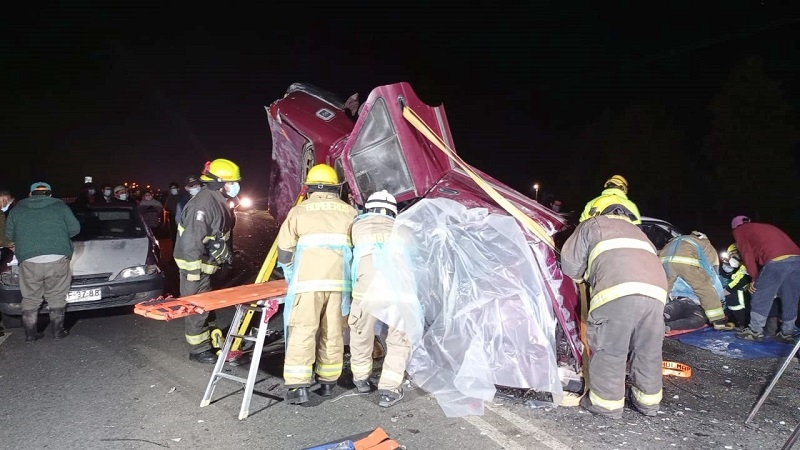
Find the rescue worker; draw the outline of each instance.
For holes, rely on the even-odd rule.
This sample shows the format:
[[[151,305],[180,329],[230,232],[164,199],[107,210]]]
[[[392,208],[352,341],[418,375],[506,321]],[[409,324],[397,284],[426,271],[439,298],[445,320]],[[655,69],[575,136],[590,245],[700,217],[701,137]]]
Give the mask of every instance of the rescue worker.
[[[578,222],[582,222],[603,212],[608,207],[620,206],[624,208],[626,215],[630,218],[633,223],[637,225],[641,223],[641,216],[637,205],[627,198],[628,188],[628,182],[622,175],[614,175],[604,183],[604,189],[599,196],[593,199],[586,204]]]
[[[725,311],[729,318],[732,318],[736,325],[742,329],[749,323],[749,309],[750,299],[749,286],[752,279],[747,271],[746,267],[741,263],[741,257],[735,243],[729,246],[721,259],[720,275],[723,285],[725,297]]]
[[[361,303],[374,277],[375,269],[372,254],[386,242],[391,235],[397,211],[396,199],[384,189],[369,196],[365,204],[366,212],[356,218],[352,226],[351,237],[353,245],[353,258],[352,275],[353,281],[352,304],[348,321],[350,329],[350,348],[351,356],[350,365],[353,375],[353,381],[358,391],[365,394],[372,390],[369,380],[372,370],[376,317],[361,310]],[[410,344],[404,332],[389,326],[386,342],[387,348],[378,385],[379,407],[389,407],[400,401],[403,397],[402,383],[410,353]]]
[[[783,231],[771,224],[751,222],[747,216],[738,216],[733,219],[731,224],[733,236],[745,266],[752,277],[752,282],[749,289],[752,295],[751,303],[750,320],[749,326],[735,335],[739,338],[756,341],[763,341],[765,327],[771,306],[777,293],[781,300],[781,331],[775,335],[775,340],[786,343],[794,343],[795,335],[795,323],[797,316],[800,293],[800,247]]]
[[[180,297],[211,291],[211,275],[217,271],[222,264],[230,264],[232,260],[232,251],[228,241],[232,226],[231,212],[227,206],[226,197],[233,198],[239,193],[240,169],[233,161],[220,158],[206,163],[200,179],[205,183],[201,190],[186,204],[178,230],[173,256],[180,273]],[[190,346],[189,359],[201,363],[215,363],[218,357],[211,343],[210,322],[214,323],[214,316],[206,313],[190,315],[185,318],[185,337]]]
[[[580,283],[585,281],[590,285],[591,293],[587,323],[587,339],[591,355],[588,361],[588,394],[581,399],[581,406],[593,413],[613,418],[621,418],[625,401],[625,379],[627,356],[630,352],[631,402],[639,412],[648,416],[656,416],[662,397],[662,346],[664,334],[663,310],[667,297],[667,280],[655,248],[644,233],[631,221],[629,208],[622,204],[606,206],[602,212],[595,210],[591,218],[581,221],[561,249],[561,265],[563,273]]]
[[[281,226],[277,237],[278,261],[288,283],[288,290],[284,307],[284,321],[286,329],[286,347],[284,369],[284,381],[287,388],[286,403],[299,404],[308,401],[308,392],[313,383],[313,367],[316,362],[317,381],[321,384],[319,394],[329,397],[342,372],[344,351],[343,333],[344,317],[348,313],[351,288],[350,271],[352,252],[349,232],[357,211],[341,198],[341,185],[334,169],[326,164],[318,164],[309,169],[305,182],[308,198],[292,208]]]
[[[716,251],[705,234],[693,230],[690,235],[683,235],[672,238],[661,250],[659,255],[668,279],[668,290],[672,298],[685,297],[697,299],[704,312],[707,319],[715,330],[732,330],[735,326],[726,319],[722,302],[724,298],[722,285],[718,274],[719,268],[719,258]]]

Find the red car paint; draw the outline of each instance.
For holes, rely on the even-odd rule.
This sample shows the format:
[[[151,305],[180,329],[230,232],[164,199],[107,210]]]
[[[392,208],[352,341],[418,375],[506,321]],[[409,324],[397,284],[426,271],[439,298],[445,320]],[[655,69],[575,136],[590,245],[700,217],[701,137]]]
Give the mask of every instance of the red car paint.
[[[273,143],[269,201],[270,212],[279,222],[283,221],[299,194],[308,169],[315,164],[326,163],[334,167],[345,184],[344,195],[352,194],[352,202],[362,205],[367,197],[379,187],[388,189],[396,198],[400,207],[406,207],[418,199],[444,197],[454,200],[468,207],[484,207],[493,213],[508,214],[461,169],[403,117],[403,106],[409,106],[451,150],[456,151],[443,105],[432,107],[422,102],[408,83],[402,82],[373,89],[354,117],[345,109],[345,105],[333,95],[312,86],[296,83],[289,87],[285,96],[268,106],[268,117]],[[577,327],[578,299],[574,283],[563,275],[558,266],[556,253],[531,232],[525,232],[529,243],[540,256],[540,271],[551,289],[544,294],[550,299],[569,348],[565,353],[570,353],[576,368],[580,368],[581,354]],[[561,216],[477,169],[469,167],[518,208],[552,234],[568,226]],[[373,179],[380,179],[380,186],[375,183]]]

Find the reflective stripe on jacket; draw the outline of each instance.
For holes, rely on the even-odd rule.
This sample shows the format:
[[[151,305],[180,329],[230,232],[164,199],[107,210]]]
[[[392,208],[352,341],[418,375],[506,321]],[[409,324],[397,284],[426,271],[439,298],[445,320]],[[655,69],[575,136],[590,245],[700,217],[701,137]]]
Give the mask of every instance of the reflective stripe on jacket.
[[[584,280],[589,283],[592,292],[590,306],[591,310],[620,297],[631,295],[643,295],[665,303],[667,296],[667,279],[660,261],[652,244],[644,233],[628,219],[622,216],[601,215],[581,222],[565,243],[561,251],[561,265],[563,273],[575,280]]]

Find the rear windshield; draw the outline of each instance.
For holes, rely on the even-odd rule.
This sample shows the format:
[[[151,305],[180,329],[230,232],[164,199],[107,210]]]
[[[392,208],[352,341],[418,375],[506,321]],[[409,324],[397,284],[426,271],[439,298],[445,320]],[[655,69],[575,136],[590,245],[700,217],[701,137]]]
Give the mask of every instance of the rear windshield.
[[[81,232],[72,239],[76,241],[82,241],[98,239],[114,239],[137,238],[146,237],[146,232],[143,224],[133,209],[121,208],[86,208],[74,207],[73,211],[81,226]]]

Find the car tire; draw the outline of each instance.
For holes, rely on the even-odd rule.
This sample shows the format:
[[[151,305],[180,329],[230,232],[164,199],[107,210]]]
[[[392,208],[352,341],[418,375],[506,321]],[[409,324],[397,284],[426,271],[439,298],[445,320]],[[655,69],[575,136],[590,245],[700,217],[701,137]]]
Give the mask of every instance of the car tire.
[[[21,315],[12,315],[2,314],[2,322],[3,326],[7,329],[16,328],[22,328],[22,320]]]

